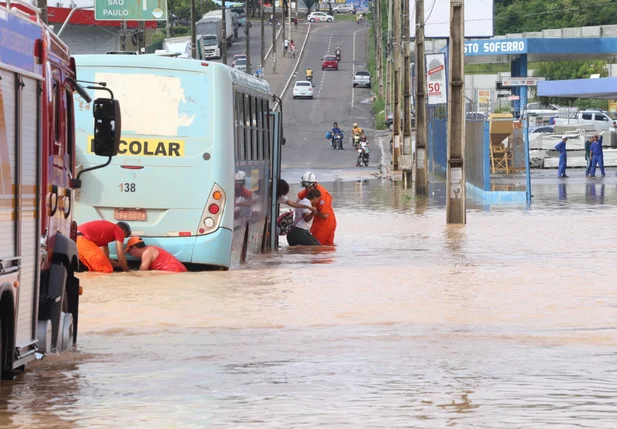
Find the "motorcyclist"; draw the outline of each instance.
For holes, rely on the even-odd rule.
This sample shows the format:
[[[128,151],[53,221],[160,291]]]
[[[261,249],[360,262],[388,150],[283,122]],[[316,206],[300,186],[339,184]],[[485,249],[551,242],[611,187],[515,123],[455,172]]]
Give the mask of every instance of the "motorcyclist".
[[[357,123],[355,123],[353,124],[352,133],[352,143],[354,143],[354,137],[356,136],[360,136],[364,135],[364,131],[359,127]],[[355,144],[354,145],[355,147]]]
[[[332,137],[331,142],[333,147],[334,145],[334,139],[337,133],[341,135],[341,149],[343,149],[342,144],[343,133],[341,129],[339,127],[337,122],[334,122],[333,124],[332,133]]]
[[[306,71],[306,80],[311,81],[312,83],[313,72],[311,68],[308,68]]]
[[[337,47],[335,53],[335,54],[337,57],[338,58],[342,57],[341,56],[341,51],[340,47]]]
[[[362,156],[366,158],[368,157],[369,149],[368,147],[369,143],[367,139],[366,135],[362,135],[360,141],[359,147],[363,152]],[[360,166],[360,157],[358,157],[358,161],[356,166]]]

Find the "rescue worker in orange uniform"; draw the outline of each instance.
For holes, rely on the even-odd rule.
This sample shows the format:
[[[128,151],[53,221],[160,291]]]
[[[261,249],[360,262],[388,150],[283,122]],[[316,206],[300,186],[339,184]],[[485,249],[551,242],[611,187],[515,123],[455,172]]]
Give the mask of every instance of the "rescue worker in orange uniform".
[[[332,206],[332,197],[326,189],[317,183],[317,179],[316,175],[310,172],[306,172],[301,179],[301,184],[305,189],[298,193],[298,198],[301,199],[305,198],[309,190],[313,189],[317,189],[321,192],[321,196],[317,206],[317,211],[310,232],[322,245],[334,245],[334,240],[335,232],[337,224],[335,215]]]
[[[174,272],[187,272],[186,267],[175,257],[163,249],[155,246],[146,246],[142,239],[136,236],[133,236],[128,240],[126,250],[124,251],[135,257],[141,259],[141,262],[139,270],[142,271],[152,270]]]
[[[85,223],[79,226],[77,234],[77,244],[78,256],[82,264],[86,266],[90,272],[112,273],[115,267],[120,268],[124,271],[129,271],[124,251],[124,240],[131,235],[131,228],[127,223],[123,222],[114,223],[104,220],[97,220]],[[108,244],[115,241],[118,261],[109,259],[109,249]]]

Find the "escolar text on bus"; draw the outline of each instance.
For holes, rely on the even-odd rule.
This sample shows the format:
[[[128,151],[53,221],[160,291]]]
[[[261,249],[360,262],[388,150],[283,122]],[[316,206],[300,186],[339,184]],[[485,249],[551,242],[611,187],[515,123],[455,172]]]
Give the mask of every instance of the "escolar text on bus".
[[[174,140],[176,141],[147,138],[124,138],[120,140],[119,149],[119,155],[130,156],[152,156],[175,157],[184,157],[184,141]],[[94,153],[94,137],[89,135],[89,140],[88,153]]]

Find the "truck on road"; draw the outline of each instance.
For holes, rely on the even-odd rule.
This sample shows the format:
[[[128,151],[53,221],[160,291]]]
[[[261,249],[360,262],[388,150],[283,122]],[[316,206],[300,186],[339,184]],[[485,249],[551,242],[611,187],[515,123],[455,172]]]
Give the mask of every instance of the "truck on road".
[[[76,67],[67,47],[40,19],[40,10],[24,2],[15,2],[15,6],[0,6],[0,154],[0,373],[3,379],[10,379],[39,353],[58,352],[72,347],[77,337],[79,298],[81,291],[79,279],[74,275],[79,265],[76,242],[77,224],[73,221],[74,193],[82,185],[78,175],[75,179],[75,109],[90,109],[91,99],[76,78]],[[119,105],[114,99],[96,99],[92,107],[95,122],[93,153],[113,157],[118,151],[120,126]],[[84,104],[76,107],[73,102],[73,92],[83,94]]]
[[[203,18],[195,24],[198,36],[199,54],[201,58],[199,59],[218,59],[222,57],[222,45],[223,41],[222,26],[222,20],[218,17],[210,17],[206,18]],[[230,46],[228,42],[228,47]]]
[[[229,9],[225,9],[225,23],[226,37],[228,41],[228,47],[231,47],[235,41],[237,37],[237,27],[234,23],[234,19],[232,15],[232,11]],[[219,18],[222,22],[223,16],[222,10],[215,10],[207,13],[202,16],[202,19],[215,18]]]

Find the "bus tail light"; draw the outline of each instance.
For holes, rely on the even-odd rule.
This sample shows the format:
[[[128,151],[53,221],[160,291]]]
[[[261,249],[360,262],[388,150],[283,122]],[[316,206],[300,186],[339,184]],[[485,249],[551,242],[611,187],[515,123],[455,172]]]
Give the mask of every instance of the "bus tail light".
[[[226,196],[224,191],[219,185],[215,183],[207,201],[197,229],[197,235],[206,235],[216,231],[219,227],[225,208]]]

